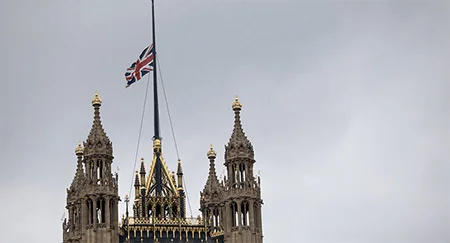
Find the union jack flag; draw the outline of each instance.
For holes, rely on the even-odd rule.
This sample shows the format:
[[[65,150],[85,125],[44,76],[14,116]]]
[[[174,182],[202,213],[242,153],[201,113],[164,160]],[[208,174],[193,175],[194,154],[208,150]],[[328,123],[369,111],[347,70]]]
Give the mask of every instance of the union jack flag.
[[[152,43],[151,45],[144,49],[137,60],[137,61],[132,64],[127,70],[125,74],[126,80],[127,80],[127,84],[126,88],[128,87],[135,82],[140,80],[144,75],[153,70],[154,56],[154,48]]]

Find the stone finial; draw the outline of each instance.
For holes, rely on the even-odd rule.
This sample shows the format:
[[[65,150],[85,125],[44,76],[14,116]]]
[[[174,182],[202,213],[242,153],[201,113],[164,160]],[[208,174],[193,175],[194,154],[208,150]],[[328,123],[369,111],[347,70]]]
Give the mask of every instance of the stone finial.
[[[242,104],[239,102],[238,97],[239,96],[235,96],[235,100],[232,104],[232,109],[236,111],[236,110],[240,110],[242,108]]]
[[[102,101],[98,94],[97,90],[94,97],[92,100],[92,105],[101,105],[102,103]]]
[[[75,154],[78,155],[83,155],[84,149],[81,144],[81,141],[79,141],[77,147],[75,149]]]
[[[207,153],[208,158],[212,159],[217,157],[215,156],[217,155],[215,151],[214,152],[213,147],[211,143],[209,151]]]

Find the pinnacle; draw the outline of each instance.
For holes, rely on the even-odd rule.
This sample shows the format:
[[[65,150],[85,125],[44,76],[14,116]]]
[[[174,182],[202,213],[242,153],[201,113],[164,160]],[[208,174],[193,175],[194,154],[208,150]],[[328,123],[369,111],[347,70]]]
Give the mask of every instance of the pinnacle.
[[[94,99],[93,97],[92,103],[94,107],[94,117],[93,124],[87,139],[85,147],[85,152],[84,150],[85,155],[96,154],[103,154],[112,155],[112,145],[108,137],[105,132],[101,122],[100,112],[100,108],[102,101],[96,92]]]
[[[141,161],[140,174],[145,174],[146,173],[145,170],[144,158],[141,158]]]
[[[138,171],[136,171],[135,176],[135,181],[134,185],[136,186],[140,186],[139,177]]]
[[[234,111],[235,115],[234,126],[232,134],[228,143],[228,145],[226,145],[225,158],[231,158],[239,156],[243,156],[253,158],[254,154],[252,145],[245,134],[241,122],[240,113],[242,106],[237,97],[233,103],[232,107]]]
[[[83,148],[81,145],[81,142],[79,142],[77,147],[76,148],[76,153],[78,158],[77,165],[77,169],[73,180],[71,184],[71,189],[73,189],[81,185],[85,177],[84,176],[82,160],[82,156]],[[81,150],[81,154],[80,152]]]
[[[211,195],[214,191],[218,191],[219,190],[221,186],[219,182],[216,174],[215,165],[215,160],[214,162],[215,156],[216,154],[211,145],[210,149],[207,155],[210,160],[209,170],[209,174],[203,191],[204,193],[207,192],[207,194]],[[211,152],[212,153],[213,151],[214,155],[212,156]]]
[[[181,160],[178,160],[177,170],[177,174],[183,174],[181,163]]]

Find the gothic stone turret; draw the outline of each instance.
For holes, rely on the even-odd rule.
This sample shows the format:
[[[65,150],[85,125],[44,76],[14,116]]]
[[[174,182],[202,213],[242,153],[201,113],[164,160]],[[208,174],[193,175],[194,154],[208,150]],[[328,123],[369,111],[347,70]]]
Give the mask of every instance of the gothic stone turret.
[[[207,156],[210,162],[209,167],[209,174],[205,186],[203,190],[200,194],[201,199],[200,202],[200,210],[202,211],[203,217],[211,235],[223,234],[223,207],[222,198],[224,189],[217,178],[215,167],[215,163],[216,153],[213,149],[211,145],[209,150]]]
[[[113,160],[112,149],[112,144],[106,134],[101,123],[100,113],[101,100],[97,93],[92,101],[94,109],[94,119],[92,127],[87,139],[84,143],[84,149],[79,142],[75,150],[78,160],[76,173],[73,181],[70,187],[67,191],[67,196],[68,222],[66,218],[63,225],[63,242],[91,243],[100,242],[109,243],[118,242],[118,175],[113,176],[111,172],[111,165]]]
[[[237,97],[232,105],[235,115],[234,128],[230,139],[228,143],[225,147],[225,165],[227,169],[226,189],[223,200],[225,205],[226,218],[225,227],[225,241],[228,243],[262,243],[262,228],[261,207],[262,203],[259,179],[256,182],[253,172],[253,164],[255,163],[253,146],[246,136],[241,125],[240,114],[242,106]]]
[[[211,236],[216,236],[216,240],[220,242],[233,243],[262,243],[263,239],[262,232],[262,226],[261,209],[262,203],[259,179],[256,180],[253,173],[253,164],[255,163],[253,146],[246,136],[243,130],[240,118],[240,113],[242,106],[237,97],[232,105],[235,115],[234,128],[230,139],[228,143],[225,147],[225,164],[227,171],[227,176],[222,183],[218,182],[215,171],[214,160],[217,154],[212,149],[207,153],[210,160],[210,172],[204,189],[201,193],[201,209],[205,218],[209,219],[209,227]]]

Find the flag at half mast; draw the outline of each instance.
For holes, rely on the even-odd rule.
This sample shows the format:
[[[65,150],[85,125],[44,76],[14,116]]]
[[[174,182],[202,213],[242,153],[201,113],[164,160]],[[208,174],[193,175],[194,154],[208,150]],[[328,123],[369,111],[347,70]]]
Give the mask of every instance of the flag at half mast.
[[[154,46],[152,43],[151,45],[144,49],[137,60],[133,63],[131,65],[127,70],[125,74],[125,76],[127,83],[126,88],[128,87],[135,82],[139,81],[142,77],[148,73],[153,70],[154,60]]]

